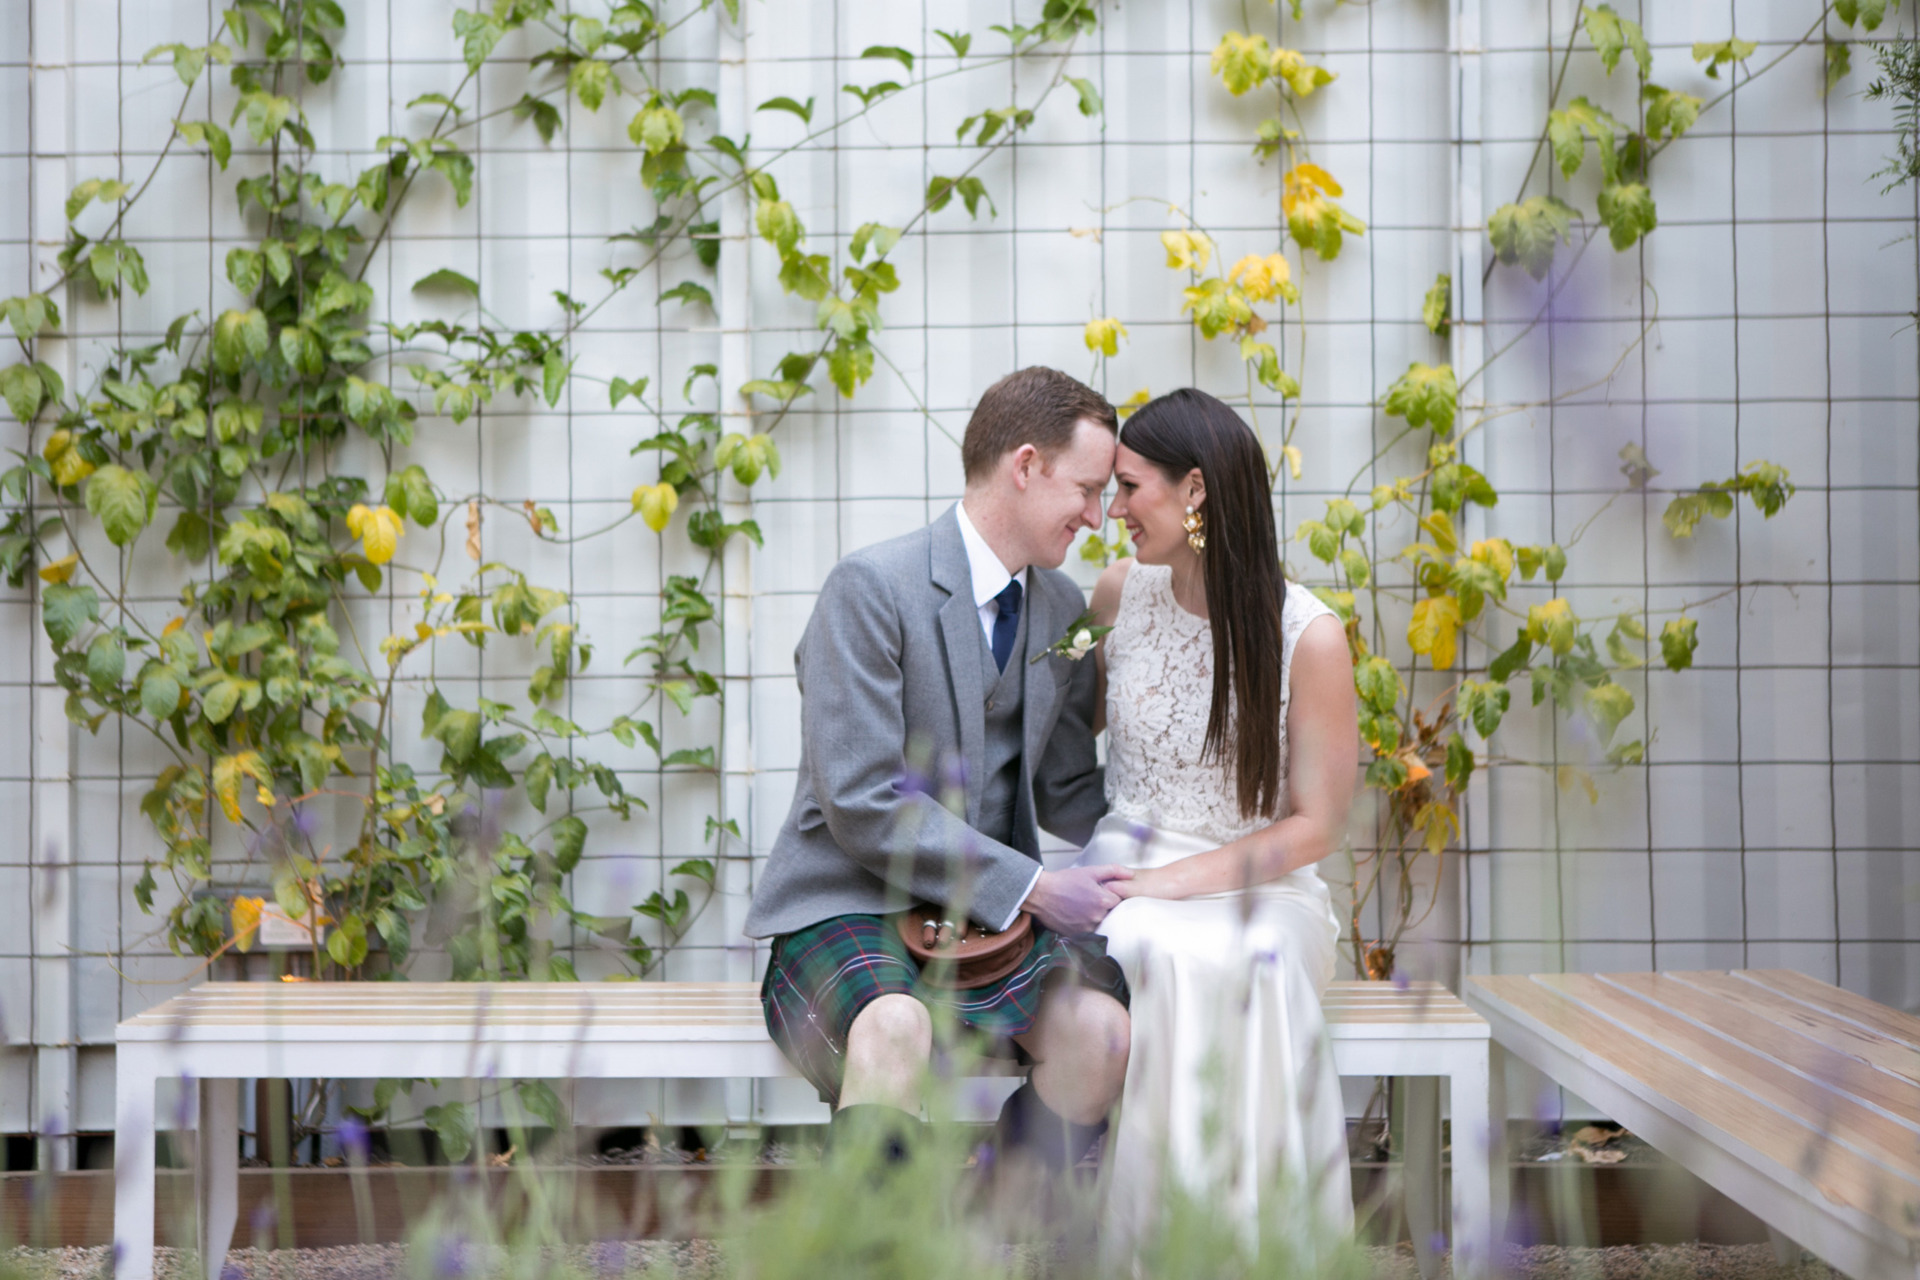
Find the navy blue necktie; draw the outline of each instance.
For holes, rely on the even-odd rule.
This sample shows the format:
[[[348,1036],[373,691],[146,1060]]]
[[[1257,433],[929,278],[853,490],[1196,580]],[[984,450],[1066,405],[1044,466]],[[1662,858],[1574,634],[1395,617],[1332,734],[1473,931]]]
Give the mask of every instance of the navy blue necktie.
[[[995,598],[998,604],[998,613],[993,624],[991,644],[993,655],[1000,670],[1004,670],[1011,656],[1019,623],[1022,593],[1021,583],[1015,578]]]

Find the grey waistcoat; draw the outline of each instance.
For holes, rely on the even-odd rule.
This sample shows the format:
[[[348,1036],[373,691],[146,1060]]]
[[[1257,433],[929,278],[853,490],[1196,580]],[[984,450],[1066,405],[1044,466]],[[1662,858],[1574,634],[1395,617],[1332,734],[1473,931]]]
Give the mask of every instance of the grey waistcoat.
[[[1083,845],[1106,807],[1091,727],[1095,709],[1095,663],[1044,654],[1087,606],[1082,589],[1058,570],[1029,570],[1021,630],[1005,674],[994,668],[973,597],[969,563],[956,519],[951,509],[931,526],[846,556],[829,574],[794,656],[802,698],[800,755],[790,811],[760,869],[744,931],[750,938],[789,934],[837,915],[891,912],[918,900],[946,906],[964,897],[974,918],[998,926],[1022,901],[1038,867],[1039,828]],[[1018,685],[1017,696],[1004,699],[989,691],[1008,681]]]

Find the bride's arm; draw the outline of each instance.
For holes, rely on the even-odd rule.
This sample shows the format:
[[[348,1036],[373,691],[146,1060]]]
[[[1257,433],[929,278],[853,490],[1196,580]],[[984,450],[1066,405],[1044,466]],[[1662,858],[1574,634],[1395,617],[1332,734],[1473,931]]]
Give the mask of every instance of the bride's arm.
[[[1274,880],[1296,869],[1317,862],[1339,846],[1346,832],[1358,764],[1357,716],[1351,657],[1337,618],[1323,617],[1309,624],[1298,639],[1292,660],[1288,719],[1290,816],[1233,843],[1153,869],[1136,871],[1133,880],[1111,886],[1123,897],[1181,898],[1234,890]]]
[[[1098,580],[1093,592],[1090,606],[1096,617],[1096,625],[1112,626],[1117,615],[1125,579],[1133,561],[1128,558],[1116,562],[1105,569]],[[1106,647],[1104,638],[1095,648],[1096,678],[1096,710],[1093,725],[1093,734],[1098,735],[1105,728],[1106,684]]]

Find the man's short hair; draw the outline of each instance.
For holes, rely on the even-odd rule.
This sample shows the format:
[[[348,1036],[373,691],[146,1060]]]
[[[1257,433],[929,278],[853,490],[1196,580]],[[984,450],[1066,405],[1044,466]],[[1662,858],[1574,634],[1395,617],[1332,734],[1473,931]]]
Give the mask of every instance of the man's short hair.
[[[1031,443],[1048,462],[1070,445],[1078,422],[1087,419],[1117,434],[1119,417],[1111,404],[1097,392],[1067,374],[1048,367],[1032,366],[1004,376],[982,395],[973,412],[962,440],[962,456],[965,478],[970,482],[988,475],[1004,454]]]

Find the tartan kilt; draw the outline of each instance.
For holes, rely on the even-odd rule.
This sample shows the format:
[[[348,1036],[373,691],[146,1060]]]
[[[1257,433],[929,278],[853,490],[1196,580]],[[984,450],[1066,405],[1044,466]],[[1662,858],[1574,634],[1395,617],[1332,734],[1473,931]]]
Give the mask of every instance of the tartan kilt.
[[[1128,1004],[1129,992],[1118,963],[1106,955],[1105,939],[1096,934],[1067,937],[1035,924],[1033,949],[1013,973],[985,987],[953,991],[921,984],[919,968],[889,918],[866,913],[835,917],[775,939],[760,993],[770,1037],[830,1105],[836,1103],[843,1075],[848,1029],[868,1003],[885,994],[908,994],[923,1002],[941,1022],[944,1013],[961,1027],[985,1036],[999,1055],[1028,1060],[1010,1040],[1029,1031],[1037,1019],[1047,980],[1058,970],[1069,970],[1079,983]]]

